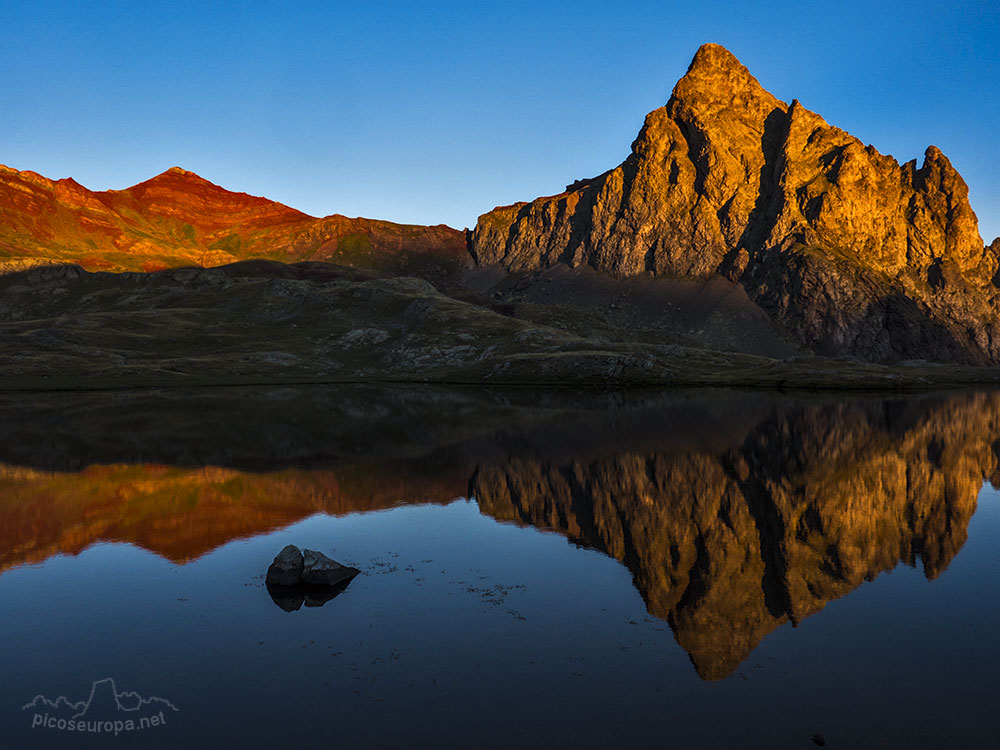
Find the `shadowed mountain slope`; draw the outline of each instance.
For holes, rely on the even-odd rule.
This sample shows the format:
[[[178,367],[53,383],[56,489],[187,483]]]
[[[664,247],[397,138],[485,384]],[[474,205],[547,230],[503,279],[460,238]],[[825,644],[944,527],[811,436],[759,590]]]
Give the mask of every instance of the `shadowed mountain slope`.
[[[591,388],[614,384],[636,386],[730,385],[838,389],[927,390],[946,385],[1000,381],[1000,371],[939,365],[893,369],[856,362],[797,356],[789,361],[702,346],[695,337],[632,325],[625,309],[617,321],[565,305],[519,304],[511,308],[444,295],[427,280],[315,262],[291,264],[254,260],[216,268],[181,268],[149,273],[89,273],[76,266],[41,267],[0,276],[0,389],[117,388],[134,386],[271,384],[313,382],[420,382],[573,386]],[[731,329],[714,314],[725,310],[725,290],[701,322],[704,337],[732,338],[740,331],[769,340],[761,326]],[[643,290],[636,288],[634,303],[643,300]],[[631,314],[642,317],[642,307],[633,305]],[[653,293],[647,303],[665,298]]]

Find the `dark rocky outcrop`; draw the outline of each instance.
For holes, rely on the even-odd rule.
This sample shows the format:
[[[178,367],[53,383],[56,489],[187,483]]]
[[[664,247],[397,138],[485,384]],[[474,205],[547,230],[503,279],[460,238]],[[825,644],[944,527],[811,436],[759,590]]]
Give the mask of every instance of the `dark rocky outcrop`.
[[[303,553],[303,560],[302,583],[324,586],[335,586],[351,580],[360,572],[357,568],[343,565],[337,562],[320,552],[306,549]]]
[[[984,248],[965,182],[938,148],[928,147],[922,164],[900,163],[834,127],[796,101],[788,105],[769,94],[731,53],[716,44],[702,46],[666,105],[650,113],[623,164],[593,179],[575,182],[562,194],[499,208],[482,216],[470,238],[470,249],[479,264],[500,264],[515,272],[562,264],[588,265],[619,277],[642,275],[705,278],[720,274],[735,281],[797,341],[821,355],[848,355],[882,363],[918,358],[977,363],[1000,363],[997,290],[998,242]]]

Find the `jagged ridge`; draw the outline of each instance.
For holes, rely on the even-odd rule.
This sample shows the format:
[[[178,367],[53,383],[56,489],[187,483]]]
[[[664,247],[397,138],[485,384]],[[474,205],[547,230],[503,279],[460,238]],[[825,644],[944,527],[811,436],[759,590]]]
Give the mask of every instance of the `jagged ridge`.
[[[526,270],[558,264],[589,265],[620,277],[639,275],[706,277],[719,273],[741,283],[749,294],[802,344],[824,355],[851,355],[884,363],[916,357],[979,363],[1000,362],[997,317],[998,242],[984,248],[965,182],[938,148],[928,147],[922,167],[912,161],[902,165],[826,122],[794,100],[789,106],[768,93],[733,55],[718,44],[702,46],[665,106],[650,113],[623,164],[593,179],[572,184],[561,194],[496,209],[480,218],[469,242],[479,264],[499,263],[512,270]]]

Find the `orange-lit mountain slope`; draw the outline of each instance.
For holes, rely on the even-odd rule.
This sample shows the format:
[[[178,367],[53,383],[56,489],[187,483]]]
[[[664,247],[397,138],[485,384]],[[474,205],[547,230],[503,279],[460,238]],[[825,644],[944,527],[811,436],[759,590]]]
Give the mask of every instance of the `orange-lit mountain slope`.
[[[318,219],[271,200],[230,191],[177,167],[125,190],[91,191],[71,179],[51,180],[30,171],[20,171],[0,165],[0,268],[15,269],[45,262],[77,263],[90,270],[152,270],[189,265],[215,266],[250,258],[266,258],[286,262],[312,260],[390,269],[415,263],[460,266],[469,262],[463,232],[442,225],[426,227],[334,215]]]

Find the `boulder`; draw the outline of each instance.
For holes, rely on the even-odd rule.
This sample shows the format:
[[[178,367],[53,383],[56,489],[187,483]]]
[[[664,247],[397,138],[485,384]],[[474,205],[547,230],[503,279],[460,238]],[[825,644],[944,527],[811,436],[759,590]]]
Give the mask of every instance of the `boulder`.
[[[295,545],[287,545],[276,556],[267,571],[266,582],[269,585],[291,586],[299,583],[302,579],[304,564],[304,558],[302,553]]]
[[[303,553],[304,564],[302,574],[302,582],[310,584],[328,586],[334,586],[353,579],[360,571],[355,568],[338,563],[320,552],[306,549]]]
[[[341,564],[320,552],[313,550],[301,550],[293,545],[288,545],[275,557],[267,572],[266,587],[274,602],[282,609],[290,612],[300,609],[304,603],[308,607],[320,607],[344,591],[352,580],[360,571],[355,568]]]

